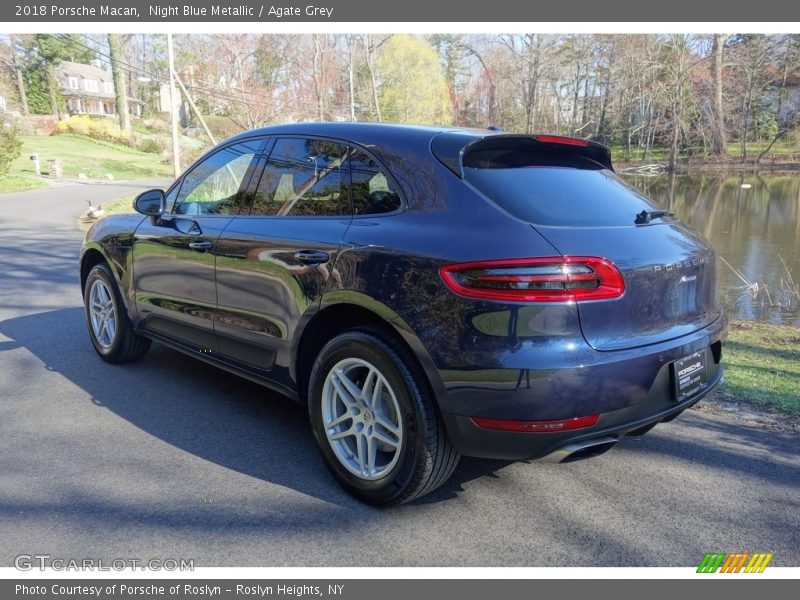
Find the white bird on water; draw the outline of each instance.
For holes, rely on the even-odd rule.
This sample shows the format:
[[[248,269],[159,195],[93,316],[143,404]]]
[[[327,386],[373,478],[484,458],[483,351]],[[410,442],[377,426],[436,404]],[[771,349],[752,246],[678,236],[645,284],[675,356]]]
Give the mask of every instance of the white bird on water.
[[[86,200],[88,206],[87,215],[92,219],[99,219],[104,214],[104,210],[102,209],[101,205],[95,206],[92,205],[90,200]]]

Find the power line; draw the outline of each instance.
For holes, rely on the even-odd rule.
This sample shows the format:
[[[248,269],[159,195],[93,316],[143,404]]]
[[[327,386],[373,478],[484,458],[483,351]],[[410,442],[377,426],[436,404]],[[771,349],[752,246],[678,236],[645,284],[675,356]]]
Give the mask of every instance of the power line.
[[[265,99],[254,96],[253,92],[241,90],[241,97],[233,96],[220,91],[199,86],[192,84],[185,84],[190,91],[201,93],[220,100],[225,100],[229,102],[247,106],[255,105],[263,103]],[[139,73],[160,84],[164,84],[167,82],[153,73],[141,67],[136,66],[119,59],[117,62],[122,69],[134,74]],[[111,60],[108,54],[63,34],[57,34],[62,39],[70,43],[76,44],[98,55],[110,64]],[[315,104],[308,102],[302,103],[305,108],[315,108]],[[84,34],[79,34],[96,43],[101,43],[89,38]],[[340,103],[339,107],[345,107],[346,103]]]

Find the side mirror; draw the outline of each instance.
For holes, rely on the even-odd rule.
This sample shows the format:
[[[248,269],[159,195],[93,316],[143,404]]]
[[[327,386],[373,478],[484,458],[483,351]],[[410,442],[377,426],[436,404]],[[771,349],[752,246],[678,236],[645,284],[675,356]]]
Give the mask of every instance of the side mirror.
[[[140,194],[133,200],[133,208],[139,213],[146,216],[159,216],[166,212],[166,198],[163,190],[159,189],[151,189]]]

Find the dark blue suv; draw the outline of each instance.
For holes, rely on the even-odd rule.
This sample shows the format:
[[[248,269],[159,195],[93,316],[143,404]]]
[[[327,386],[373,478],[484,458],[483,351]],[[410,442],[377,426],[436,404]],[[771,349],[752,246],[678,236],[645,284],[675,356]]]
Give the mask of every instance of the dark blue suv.
[[[87,234],[79,265],[90,339],[102,359],[119,363],[142,357],[152,339],[263,384],[307,406],[313,432],[328,467],[347,490],[366,502],[384,505],[409,501],[435,489],[451,475],[460,455],[513,459],[573,460],[605,452],[624,435],[638,435],[676,416],[722,380],[721,347],[727,322],[715,298],[715,259],[711,247],[694,231],[615,176],[607,147],[578,138],[380,124],[321,123],[278,126],[247,132],[223,142],[198,160],[168,191],[150,190],[133,201],[138,214],[103,218]]]

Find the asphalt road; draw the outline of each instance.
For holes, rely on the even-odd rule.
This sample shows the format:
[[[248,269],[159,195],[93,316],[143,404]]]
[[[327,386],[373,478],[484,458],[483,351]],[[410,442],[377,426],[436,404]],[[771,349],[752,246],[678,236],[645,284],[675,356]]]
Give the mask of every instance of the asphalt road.
[[[740,425],[695,410],[641,438],[626,439],[602,457],[561,466],[465,459],[446,487],[412,505],[381,511],[359,504],[341,491],[322,464],[300,408],[262,388],[156,345],[142,362],[126,366],[110,366],[97,359],[86,335],[75,261],[82,236],[74,224],[88,197],[95,203],[135,192],[136,185],[78,185],[0,196],[0,566],[12,566],[16,555],[42,553],[61,558],[194,558],[196,566],[696,566],[707,551],[773,551],[773,565],[800,566],[800,453],[798,437]]]

